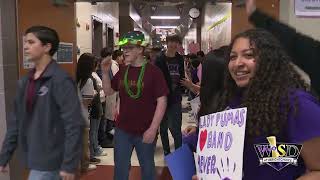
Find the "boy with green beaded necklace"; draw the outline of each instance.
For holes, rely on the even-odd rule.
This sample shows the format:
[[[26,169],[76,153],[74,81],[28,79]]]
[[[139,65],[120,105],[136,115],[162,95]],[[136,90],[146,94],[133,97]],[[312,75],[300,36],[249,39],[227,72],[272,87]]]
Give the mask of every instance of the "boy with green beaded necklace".
[[[169,91],[162,72],[155,66],[147,62],[143,56],[145,43],[143,32],[133,31],[126,34],[119,44],[124,51],[125,62],[130,65],[120,67],[119,71],[111,81],[108,75],[109,70],[111,65],[111,61],[103,61],[101,65],[103,72],[103,87],[106,95],[110,95],[117,91],[119,92],[120,99],[120,111],[118,119],[116,121],[115,135],[114,160],[115,165],[114,172],[114,180],[127,180],[129,176],[130,161],[133,148],[136,149],[137,154],[142,173],[142,180],[155,180],[155,167],[154,156],[157,132],[166,109],[167,101],[166,97]]]

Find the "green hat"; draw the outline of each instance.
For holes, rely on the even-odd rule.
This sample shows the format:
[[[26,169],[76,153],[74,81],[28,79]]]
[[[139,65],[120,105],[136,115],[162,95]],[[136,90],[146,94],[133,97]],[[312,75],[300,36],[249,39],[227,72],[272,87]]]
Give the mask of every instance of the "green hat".
[[[146,46],[147,44],[145,40],[144,34],[142,32],[138,31],[131,31],[127,33],[126,33],[123,38],[119,41],[118,45],[121,46],[129,45],[133,45]]]

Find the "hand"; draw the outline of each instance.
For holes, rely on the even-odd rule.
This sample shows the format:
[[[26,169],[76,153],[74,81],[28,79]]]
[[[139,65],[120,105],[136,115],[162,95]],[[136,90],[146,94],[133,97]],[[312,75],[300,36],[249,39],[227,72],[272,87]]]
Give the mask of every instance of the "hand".
[[[104,58],[101,63],[101,69],[103,73],[108,74],[109,70],[110,70],[112,63],[111,58]]]
[[[143,137],[143,143],[150,144],[154,142],[157,134],[157,129],[155,130],[150,128],[144,132]]]
[[[4,166],[0,166],[0,173],[6,173],[7,171],[6,167]]]
[[[256,1],[254,0],[246,0],[246,11],[248,16],[250,16],[256,9]]]
[[[75,180],[75,174],[69,173],[64,171],[60,171],[60,176],[62,180]]]
[[[187,78],[183,78],[180,82],[182,85],[189,89],[191,89],[193,85],[193,83]]]
[[[185,135],[189,135],[196,132],[197,128],[198,127],[193,126],[189,126],[185,128],[182,133]]]
[[[195,176],[192,176],[192,180],[198,180],[198,179],[197,175],[193,175]]]

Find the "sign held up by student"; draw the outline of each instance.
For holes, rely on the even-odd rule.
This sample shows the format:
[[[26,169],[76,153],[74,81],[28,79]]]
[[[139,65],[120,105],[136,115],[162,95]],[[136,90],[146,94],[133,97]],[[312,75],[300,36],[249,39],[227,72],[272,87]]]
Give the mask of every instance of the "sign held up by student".
[[[234,180],[238,179],[242,179],[243,151],[244,145],[245,131],[247,112],[247,108],[239,108],[237,109],[232,109],[207,115],[200,118],[199,125],[199,133],[197,151],[195,158],[197,173],[198,178],[202,180],[223,179],[230,179]]]

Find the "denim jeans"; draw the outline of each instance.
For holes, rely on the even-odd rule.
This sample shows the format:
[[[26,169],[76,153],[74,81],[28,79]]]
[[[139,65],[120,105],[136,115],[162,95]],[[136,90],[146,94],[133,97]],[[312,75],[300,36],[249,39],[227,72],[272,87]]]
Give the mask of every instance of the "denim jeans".
[[[90,126],[89,135],[90,151],[90,158],[92,158],[100,153],[99,151],[101,151],[101,147],[99,146],[98,139],[98,132],[101,119],[96,119],[90,118]]]
[[[106,137],[106,131],[107,119],[105,118],[106,102],[102,102],[103,115],[102,115],[98,131],[98,143],[101,144],[101,143]]]
[[[42,171],[34,170],[30,170],[30,172],[28,180],[61,180],[61,178],[59,174],[59,171]]]
[[[142,180],[155,180],[155,167],[154,156],[156,143],[155,141],[151,144],[147,144],[142,142],[142,136],[137,136],[129,134],[115,127],[115,134],[114,138],[115,142],[114,153],[114,162],[115,166],[114,171],[114,180],[129,180],[129,171],[131,164],[131,159],[133,148],[135,148],[139,162],[141,168]]]
[[[168,129],[169,129],[173,137],[174,141],[175,149],[178,149],[182,144],[182,134],[181,130],[182,122],[182,108],[181,103],[171,104],[167,109],[166,112],[160,125],[160,134],[164,152],[165,156],[166,155],[170,153],[169,139],[168,136]]]

